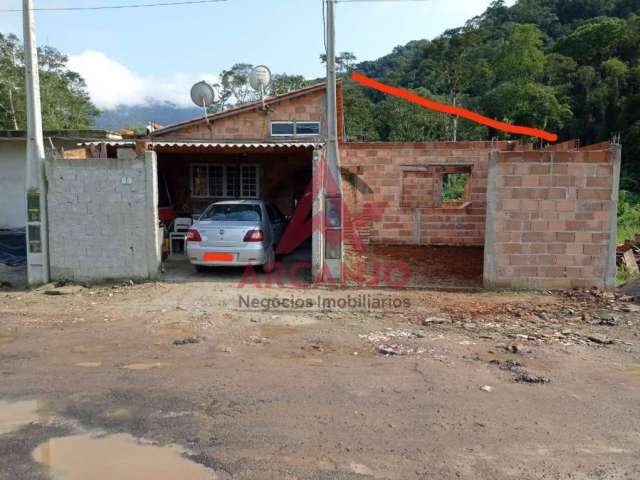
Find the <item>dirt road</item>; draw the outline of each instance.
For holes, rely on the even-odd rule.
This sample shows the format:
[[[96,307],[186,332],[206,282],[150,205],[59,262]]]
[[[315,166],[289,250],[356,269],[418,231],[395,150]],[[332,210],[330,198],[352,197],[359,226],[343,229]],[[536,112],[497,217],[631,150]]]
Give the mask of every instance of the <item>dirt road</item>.
[[[162,479],[166,478],[271,479],[640,479],[640,308],[626,299],[580,291],[571,295],[516,293],[453,293],[408,291],[304,290],[237,288],[234,283],[188,283],[70,289],[60,296],[36,292],[0,292],[0,479]]]

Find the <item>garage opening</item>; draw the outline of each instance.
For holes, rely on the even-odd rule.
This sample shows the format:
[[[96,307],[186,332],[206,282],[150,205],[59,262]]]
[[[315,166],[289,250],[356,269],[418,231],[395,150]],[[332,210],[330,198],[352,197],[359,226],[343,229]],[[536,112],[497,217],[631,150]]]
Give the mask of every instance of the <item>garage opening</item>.
[[[312,180],[313,147],[294,145],[270,145],[220,146],[205,144],[196,145],[154,146],[158,157],[159,215],[165,229],[165,241],[163,245],[165,278],[171,281],[244,281],[290,285],[312,282],[311,267],[312,253],[311,238],[307,238],[283,254],[278,251],[278,244],[289,228],[293,228],[291,220]]]

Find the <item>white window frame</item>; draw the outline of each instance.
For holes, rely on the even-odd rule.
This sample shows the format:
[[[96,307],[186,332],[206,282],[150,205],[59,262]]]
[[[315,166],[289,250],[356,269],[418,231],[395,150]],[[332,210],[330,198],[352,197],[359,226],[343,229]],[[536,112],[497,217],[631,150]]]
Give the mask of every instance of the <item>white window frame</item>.
[[[290,138],[297,137],[319,137],[321,134],[321,122],[319,121],[309,120],[311,121],[274,121],[270,122],[270,137],[286,137]],[[297,134],[297,124],[318,124],[318,134]],[[293,134],[273,134],[273,125],[282,125],[284,124],[293,126]]]
[[[207,163],[192,163],[189,168],[190,176],[190,180],[189,187],[192,198],[202,198],[206,199],[215,198],[244,198],[251,199],[260,197],[260,186],[261,172],[259,164],[229,164]],[[209,167],[223,167],[223,177],[222,181],[223,191],[223,196],[211,196],[209,190]],[[227,188],[227,167],[240,167],[240,196],[238,197],[228,195]],[[256,177],[256,195],[244,195],[244,187],[242,183],[242,170],[246,167],[252,167],[255,169]],[[194,177],[193,173],[196,167],[206,167],[207,189],[207,195],[194,195]]]

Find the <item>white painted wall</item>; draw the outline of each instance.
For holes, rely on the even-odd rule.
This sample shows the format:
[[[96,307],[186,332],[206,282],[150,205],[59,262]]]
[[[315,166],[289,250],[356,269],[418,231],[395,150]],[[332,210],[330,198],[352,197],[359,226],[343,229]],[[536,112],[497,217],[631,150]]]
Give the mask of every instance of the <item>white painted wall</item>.
[[[26,165],[26,144],[24,140],[0,140],[0,228],[15,228],[24,227],[26,223],[25,173]]]

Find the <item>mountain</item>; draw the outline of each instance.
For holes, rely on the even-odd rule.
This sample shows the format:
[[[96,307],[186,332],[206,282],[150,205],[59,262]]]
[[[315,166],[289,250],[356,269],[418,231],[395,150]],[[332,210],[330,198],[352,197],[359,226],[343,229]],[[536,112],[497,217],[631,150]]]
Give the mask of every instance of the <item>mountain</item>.
[[[143,105],[120,105],[115,108],[101,111],[95,122],[95,126],[100,129],[117,130],[123,128],[144,129],[149,121],[153,121],[161,125],[167,125],[190,119],[201,115],[202,111],[196,107],[182,107],[170,102],[164,102],[152,101]]]
[[[428,97],[463,107],[502,121],[553,131],[559,135],[561,141],[577,138],[584,144],[600,142],[621,134],[626,172],[640,181],[640,0],[519,0],[510,8],[503,0],[495,0],[483,14],[470,20],[461,27],[449,30],[433,40],[417,40],[396,48],[386,56],[354,65],[355,70],[386,83],[406,88]],[[345,79],[345,103],[347,135],[352,138],[419,141],[452,139],[454,132],[459,140],[484,140],[507,135],[460,120],[456,126],[453,120],[357,86]]]
[[[353,65],[353,69],[383,82],[406,88],[429,98],[462,107],[505,122],[543,129],[558,134],[561,142],[576,138],[584,145],[619,138],[622,144],[623,165],[619,214],[619,239],[632,238],[640,229],[640,0],[519,0],[510,7],[502,0],[494,0],[483,14],[431,40],[417,40],[395,48],[391,53],[378,59]],[[345,122],[347,136],[352,139],[393,141],[484,140],[513,137],[466,121],[454,119],[356,85],[346,77],[344,82]]]

